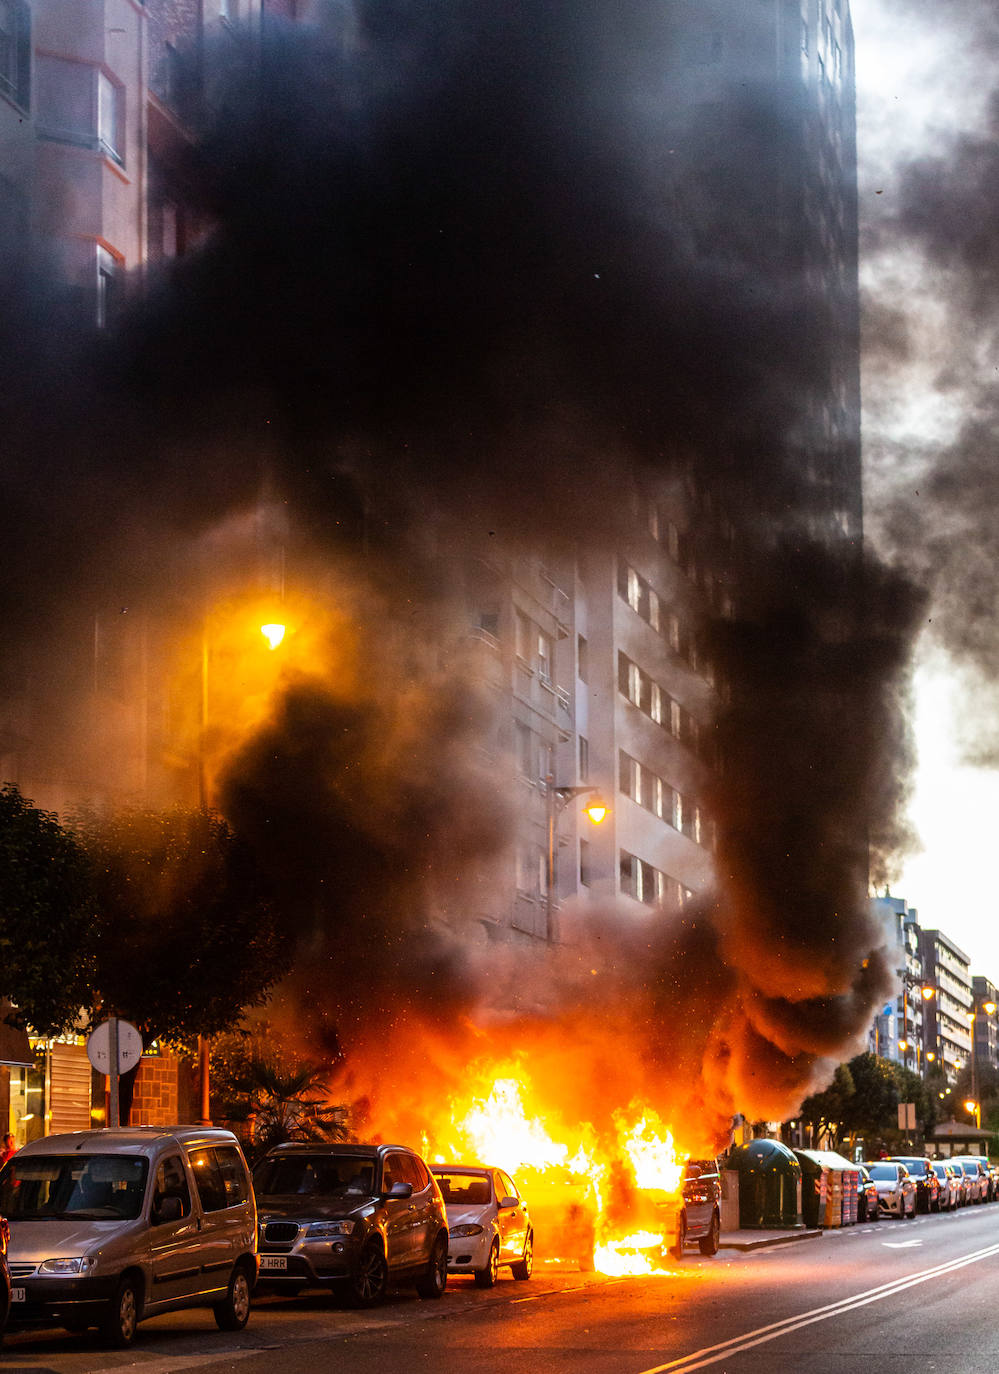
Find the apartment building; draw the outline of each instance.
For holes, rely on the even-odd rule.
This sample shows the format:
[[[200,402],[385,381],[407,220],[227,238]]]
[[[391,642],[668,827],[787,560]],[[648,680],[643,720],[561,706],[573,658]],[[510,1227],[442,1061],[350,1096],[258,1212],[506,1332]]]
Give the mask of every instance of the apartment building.
[[[926,1002],[924,1010],[924,1056],[933,1054],[951,1086],[956,1082],[957,1075],[971,1060],[974,1011],[974,1000],[969,958],[959,946],[942,931],[923,928],[920,932],[920,949],[925,979],[935,990],[935,996]]]

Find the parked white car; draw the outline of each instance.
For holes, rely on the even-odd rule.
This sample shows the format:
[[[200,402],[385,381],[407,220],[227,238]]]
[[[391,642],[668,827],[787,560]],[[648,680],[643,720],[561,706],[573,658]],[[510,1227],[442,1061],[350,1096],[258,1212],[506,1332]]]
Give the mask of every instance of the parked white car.
[[[526,1206],[510,1176],[498,1168],[475,1166],[431,1166],[445,1202],[449,1234],[448,1274],[472,1274],[479,1287],[490,1287],[496,1283],[500,1266],[509,1265],[515,1279],[529,1280],[533,1267],[533,1226]]]
[[[916,1215],[916,1184],[904,1164],[881,1160],[863,1162],[877,1189],[880,1211],[903,1219]]]

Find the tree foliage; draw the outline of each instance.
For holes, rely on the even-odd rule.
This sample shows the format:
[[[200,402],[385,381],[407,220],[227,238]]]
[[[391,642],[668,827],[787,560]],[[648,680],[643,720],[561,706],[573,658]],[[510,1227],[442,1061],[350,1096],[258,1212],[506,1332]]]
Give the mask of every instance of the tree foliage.
[[[55,1034],[70,1028],[92,1006],[95,960],[92,939],[96,907],[89,863],[80,843],[60,825],[56,817],[33,806],[14,785],[0,786],[0,997],[9,998],[16,1008],[7,1017],[14,1025],[29,1026],[41,1034]]]
[[[158,1038],[189,1045],[197,1035],[211,1035],[237,1024],[245,1008],[260,1004],[285,969],[285,948],[251,854],[220,816],[205,811],[174,808],[167,811],[128,810],[105,818],[84,812],[73,817],[72,828],[90,858],[98,916],[93,936],[97,989],[103,1010],[133,1021],[147,1040]]]
[[[836,1069],[832,1082],[824,1091],[809,1096],[802,1104],[800,1114],[803,1120],[812,1128],[813,1138],[818,1142],[827,1141],[834,1150],[840,1150],[855,1089],[850,1069],[846,1064],[839,1064]]]
[[[334,1102],[330,1078],[335,1066],[304,1058],[294,1052],[284,1038],[265,1026],[251,1032],[235,1032],[218,1038],[212,1048],[213,1117],[225,1120],[241,1134],[254,1160],[274,1146],[290,1140],[323,1141],[344,1139],[347,1134],[348,1107]]]

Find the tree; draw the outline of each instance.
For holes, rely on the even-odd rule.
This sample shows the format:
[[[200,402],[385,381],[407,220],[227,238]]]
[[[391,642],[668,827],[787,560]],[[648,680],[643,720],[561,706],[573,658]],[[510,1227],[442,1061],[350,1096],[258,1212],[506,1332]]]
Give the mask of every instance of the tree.
[[[0,786],[0,996],[15,1004],[6,1018],[13,1024],[30,1027],[41,1035],[55,1034],[70,1028],[92,1007],[95,963],[91,937],[95,915],[95,899],[89,863],[78,841],[64,830],[55,816],[34,807],[14,785]]]
[[[855,1091],[853,1079],[849,1067],[845,1064],[839,1064],[836,1069],[832,1083],[822,1092],[810,1095],[802,1103],[800,1117],[811,1126],[813,1142],[820,1146],[825,1138],[833,1150],[840,1150],[844,1127]]]
[[[286,967],[287,949],[250,852],[218,814],[177,808],[162,812],[129,810],[104,818],[86,812],[74,816],[71,826],[90,859],[97,911],[94,935],[95,977],[101,1008],[134,1022],[147,1041],[158,1038],[188,1046],[200,1035],[211,1035],[237,1025],[245,1008],[260,1004]]]
[[[334,1065],[304,1059],[290,1051],[285,1039],[265,1026],[251,1033],[237,1032],[221,1037],[213,1048],[213,1080],[217,1116],[241,1131],[252,1157],[259,1158],[271,1148],[288,1140],[319,1141],[343,1139],[347,1134],[347,1107],[331,1101],[330,1080]]]
[[[870,1142],[897,1128],[898,1088],[890,1063],[867,1051],[849,1061],[848,1066],[854,1085],[854,1093],[849,1102],[844,1124],[849,1132],[851,1149],[859,1136],[863,1136]]]

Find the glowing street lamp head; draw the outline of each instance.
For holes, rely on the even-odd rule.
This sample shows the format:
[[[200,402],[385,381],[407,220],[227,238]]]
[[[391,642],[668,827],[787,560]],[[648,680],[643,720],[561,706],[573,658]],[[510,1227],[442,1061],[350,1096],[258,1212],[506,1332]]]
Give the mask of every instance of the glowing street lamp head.
[[[605,818],[609,809],[606,803],[601,798],[596,797],[584,808],[585,813],[593,825],[600,825]]]
[[[269,648],[273,651],[281,644],[285,635],[286,628],[284,624],[272,623],[261,625],[261,631],[268,643]]]
[[[982,1004],[982,1010],[989,1016],[994,1015],[996,1011],[997,1005],[994,1001],[989,1000]]]
[[[935,995],[935,989],[931,986],[924,986],[921,990],[921,995],[924,1000],[931,1000]]]
[[[964,1109],[970,1113],[975,1113],[978,1109],[978,1104],[976,1101],[969,1099],[964,1102]]]

